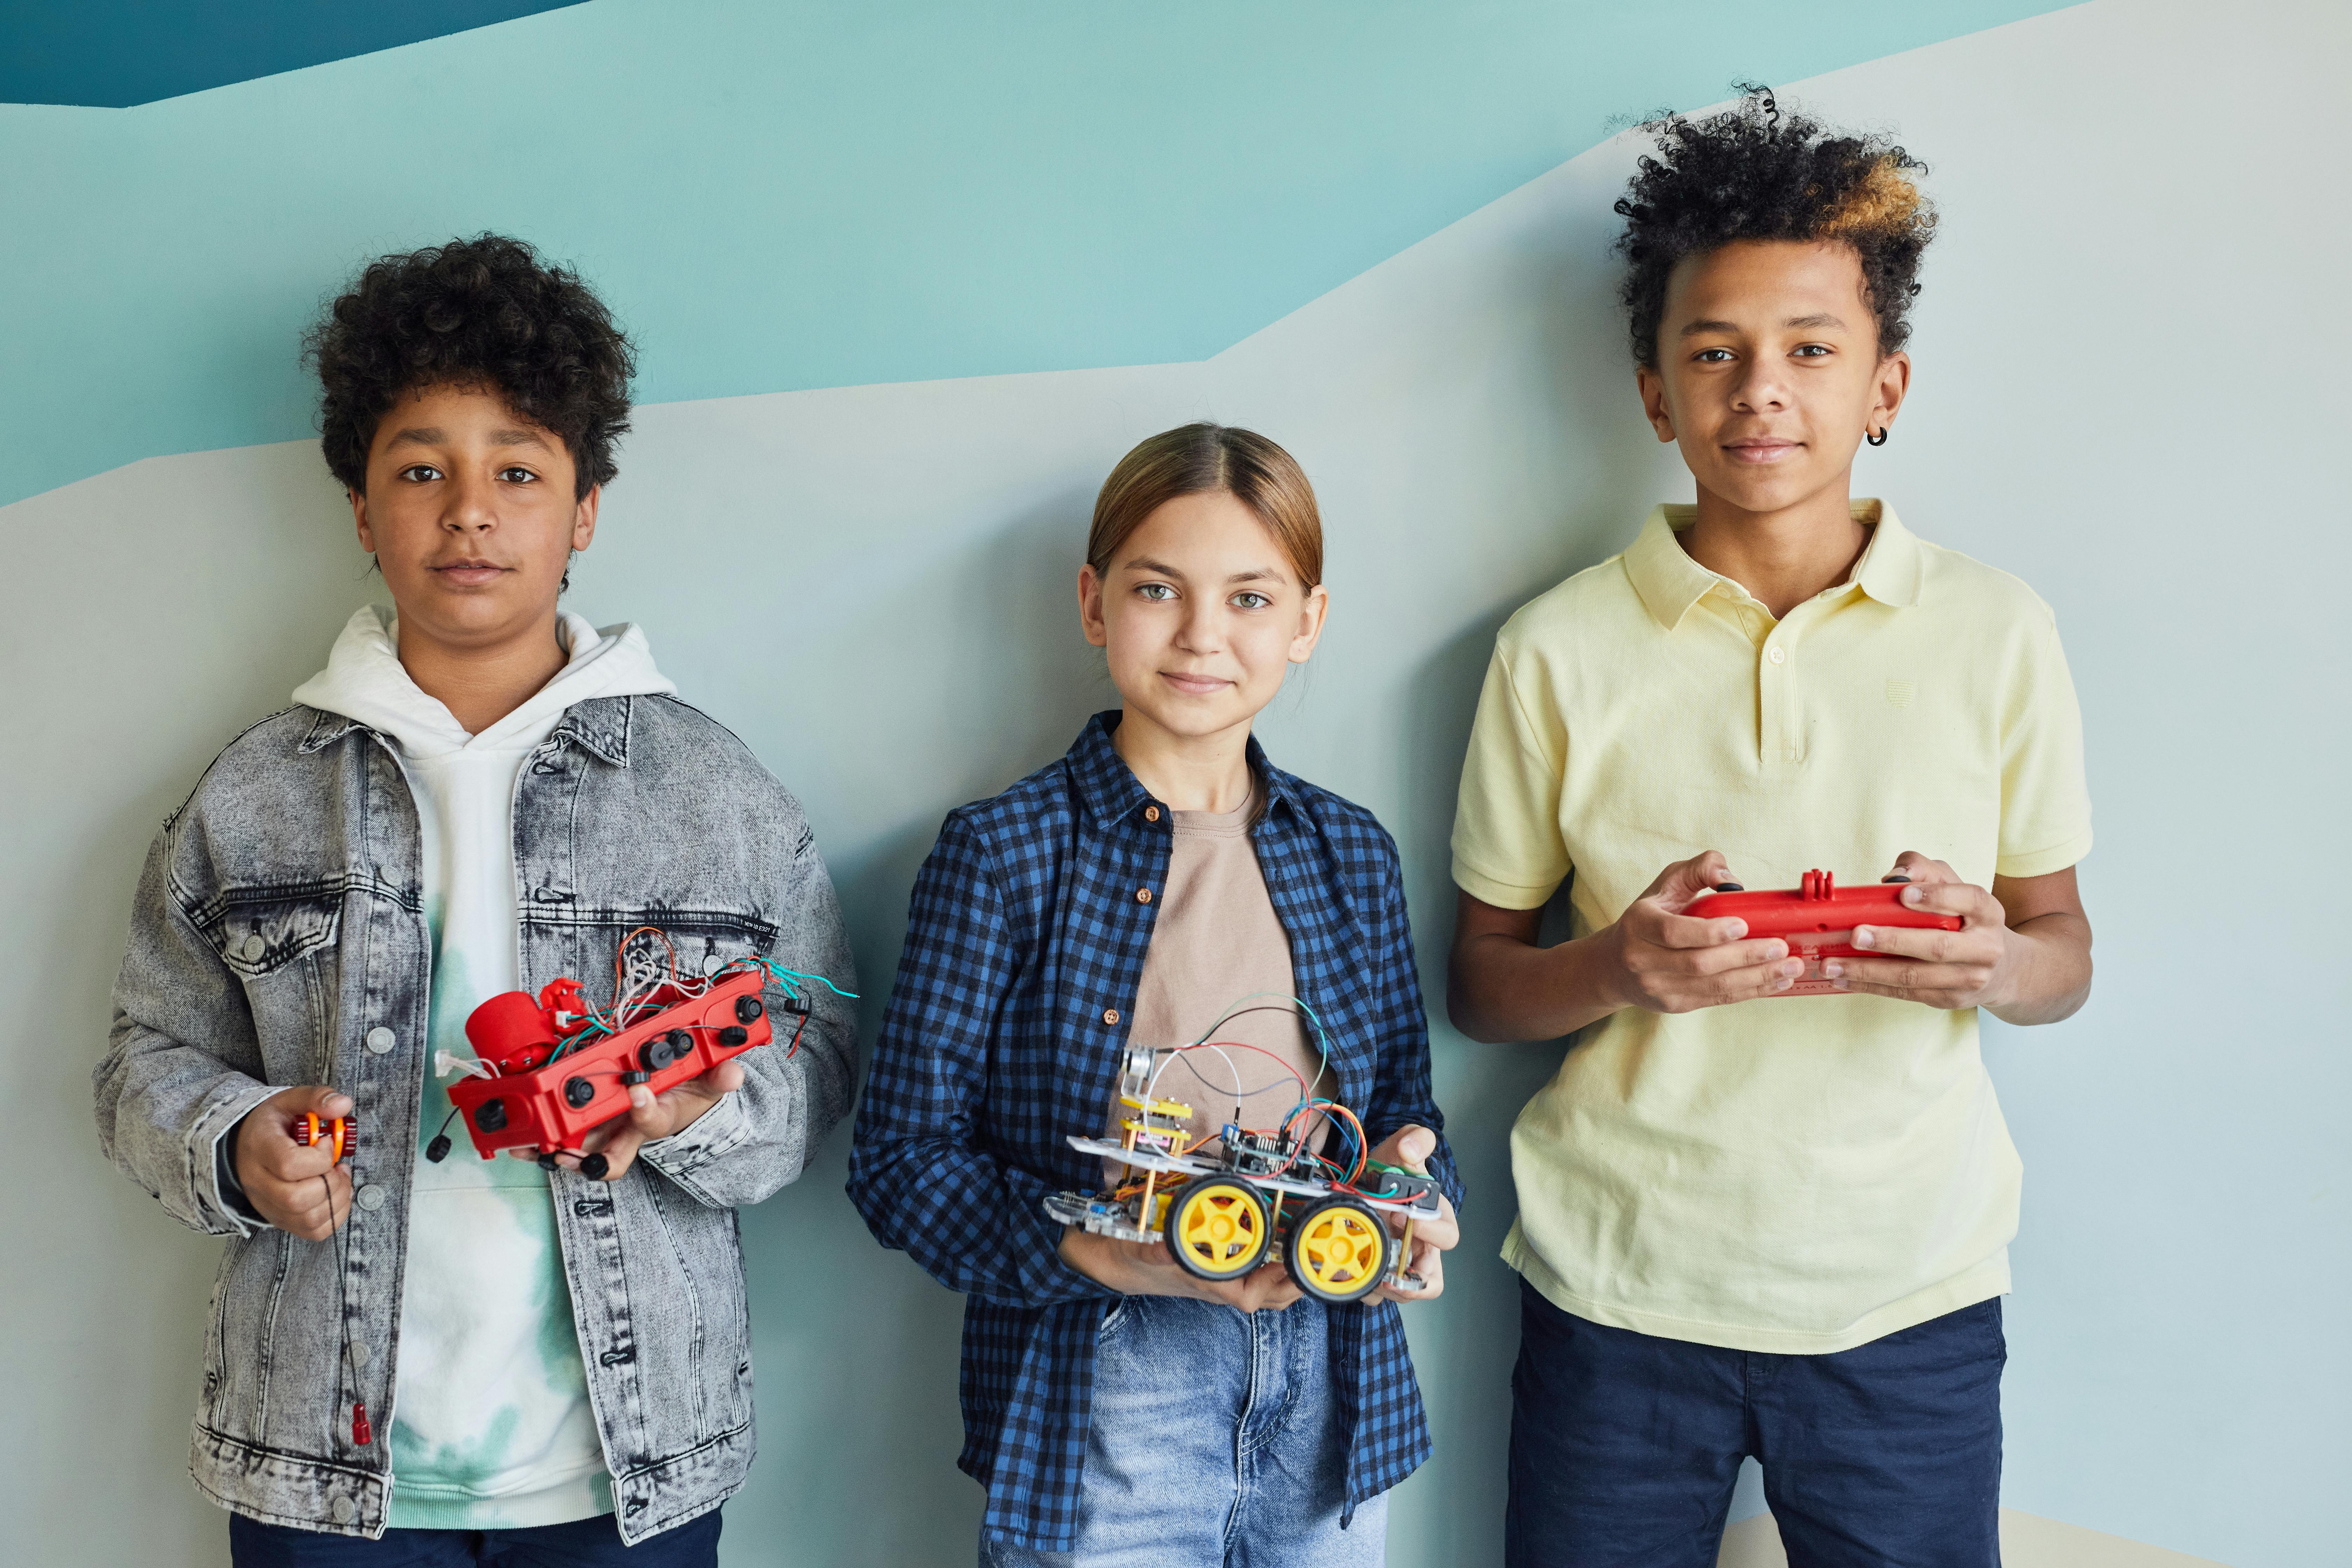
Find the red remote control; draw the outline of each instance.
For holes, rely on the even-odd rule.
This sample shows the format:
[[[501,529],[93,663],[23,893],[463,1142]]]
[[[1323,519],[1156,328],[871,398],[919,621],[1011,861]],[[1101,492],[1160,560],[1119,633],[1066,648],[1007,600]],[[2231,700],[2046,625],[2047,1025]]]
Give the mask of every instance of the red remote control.
[[[1825,959],[1865,956],[1916,963],[1895,955],[1855,949],[1851,942],[1856,925],[1958,931],[1963,927],[1960,917],[1907,908],[1899,897],[1909,879],[1892,876],[1880,884],[1838,888],[1830,873],[1811,869],[1798,889],[1753,892],[1727,882],[1685,911],[1701,919],[1738,918],[1747,922],[1748,938],[1780,938],[1788,942],[1791,954],[1804,960],[1806,968],[1789,989],[1775,995],[1841,994],[1834,982],[1823,976],[1821,966]]]
[[[526,992],[509,992],[484,1001],[469,1017],[465,1029],[479,1058],[496,1076],[462,1078],[448,1089],[477,1149],[486,1159],[510,1146],[579,1152],[585,1133],[630,1111],[629,1088],[640,1082],[656,1094],[772,1039],[772,1027],[760,993],[769,978],[761,969],[751,968],[725,974],[698,994],[663,984],[646,1000],[658,1009],[620,1030],[575,1044],[585,1011],[576,982],[555,980],[535,998]]]

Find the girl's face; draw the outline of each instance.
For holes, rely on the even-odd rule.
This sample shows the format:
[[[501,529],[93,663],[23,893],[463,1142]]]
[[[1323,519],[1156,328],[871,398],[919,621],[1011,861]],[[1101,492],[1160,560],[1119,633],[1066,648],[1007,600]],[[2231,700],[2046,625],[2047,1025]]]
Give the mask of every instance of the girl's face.
[[[1083,566],[1078,582],[1082,624],[1089,642],[1103,648],[1126,710],[1181,738],[1202,739],[1248,724],[1279,689],[1287,667],[1309,659],[1322,627],[1328,599],[1324,587],[1306,588],[1281,545],[1249,509],[1227,491],[1182,496],[1156,508],[1121,546],[1105,575]]]

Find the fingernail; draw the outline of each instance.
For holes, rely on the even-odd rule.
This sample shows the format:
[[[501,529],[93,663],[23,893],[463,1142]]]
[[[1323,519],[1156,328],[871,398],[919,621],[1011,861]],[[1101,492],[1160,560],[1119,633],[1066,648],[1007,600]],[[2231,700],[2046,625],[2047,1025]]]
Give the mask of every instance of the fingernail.
[[[1866,927],[1857,927],[1853,936],[1853,945],[1858,948],[1868,948],[1874,945],[1874,938],[1871,929]]]
[[[1845,973],[1842,963],[1834,960],[1824,961],[1822,971],[1825,977],[1835,979]]]
[[[1850,992],[1850,983],[1844,978],[1839,978],[1833,982],[1835,989],[1841,992]]]
[[[1901,900],[1906,904],[1917,904],[1924,896],[1924,890],[1915,885],[1904,889],[1901,894]]]
[[[1799,976],[1803,973],[1804,965],[1801,961],[1791,960],[1780,965],[1780,973],[1792,979]]]
[[[1778,980],[1774,983],[1773,989],[1777,992],[1789,990],[1793,984],[1793,978],[1785,977]]]
[[[1738,940],[1745,937],[1748,929],[1745,921],[1737,918],[1726,922],[1725,930],[1727,940]]]

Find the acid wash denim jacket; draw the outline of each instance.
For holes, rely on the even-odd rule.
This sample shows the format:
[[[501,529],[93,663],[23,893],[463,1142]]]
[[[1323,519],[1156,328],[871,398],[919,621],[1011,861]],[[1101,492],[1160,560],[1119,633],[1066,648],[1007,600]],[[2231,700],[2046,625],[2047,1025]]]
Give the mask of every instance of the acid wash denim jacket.
[[[298,705],[253,726],[226,748],[154,840],[138,889],[107,1055],[93,1075],[98,1126],[106,1154],[185,1226],[229,1239],[211,1302],[190,1471],[216,1503],[266,1521],[375,1537],[385,1528],[408,1210],[426,1060],[431,938],[422,898],[420,822],[396,746],[353,720]],[[748,1321],[735,1205],[759,1202],[800,1174],[808,1150],[845,1111],[853,1089],[855,1020],[850,1005],[819,985],[800,1046],[745,1053],[746,1083],[675,1136],[650,1142],[616,1182],[551,1172],[551,1196],[592,1405],[613,1481],[618,1532],[628,1544],[709,1511],[742,1485],[755,1450]],[[519,773],[512,813],[522,979],[530,990],[570,975],[602,998],[623,936],[640,925],[660,926],[691,971],[755,952],[856,989],[832,885],[798,805],[731,733],[675,698],[635,696],[579,701]],[[223,1138],[278,1087],[330,1084],[353,1099],[359,1132],[342,1268],[333,1242],[311,1243],[266,1226],[221,1182]],[[376,1440],[353,1444],[352,1402],[366,1402]],[[452,1158],[477,1158],[461,1131]]]

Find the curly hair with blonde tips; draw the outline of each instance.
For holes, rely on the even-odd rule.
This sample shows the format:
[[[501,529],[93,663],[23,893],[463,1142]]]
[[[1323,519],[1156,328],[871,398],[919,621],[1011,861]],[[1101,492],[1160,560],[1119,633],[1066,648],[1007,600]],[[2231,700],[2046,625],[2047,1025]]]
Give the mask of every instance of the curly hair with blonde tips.
[[[1669,278],[1681,261],[1740,240],[1827,241],[1851,246],[1860,261],[1865,300],[1875,315],[1880,353],[1892,354],[1907,342],[1909,306],[1920,289],[1916,275],[1937,219],[1916,179],[1927,166],[1883,136],[1836,132],[1802,115],[1785,112],[1769,89],[1748,85],[1735,106],[1707,118],[1665,115],[1641,126],[1655,142],[1613,209],[1627,221],[1616,247],[1628,265],[1622,289],[1636,363],[1654,368]]]

